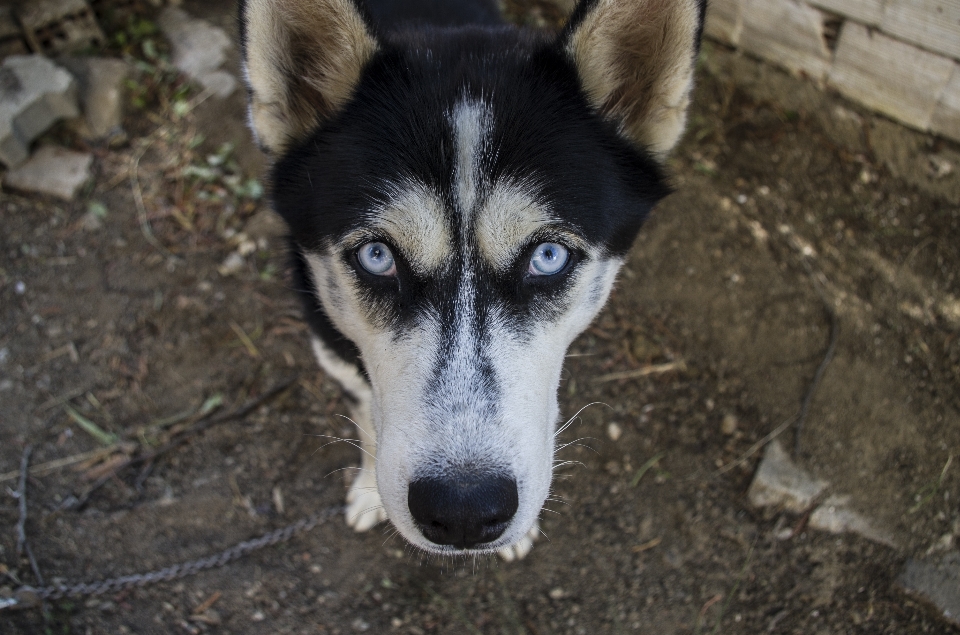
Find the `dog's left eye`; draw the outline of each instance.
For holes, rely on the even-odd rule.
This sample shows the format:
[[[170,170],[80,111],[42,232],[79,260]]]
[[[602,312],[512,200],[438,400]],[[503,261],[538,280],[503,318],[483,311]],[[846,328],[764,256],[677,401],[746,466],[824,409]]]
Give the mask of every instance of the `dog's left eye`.
[[[563,246],[556,243],[542,243],[536,247],[531,257],[528,269],[529,274],[535,276],[549,276],[559,273],[567,263],[569,258],[569,251]]]
[[[396,274],[396,266],[394,257],[390,249],[384,243],[378,242],[371,242],[360,247],[357,253],[357,258],[361,266],[369,273],[380,276],[392,276]]]

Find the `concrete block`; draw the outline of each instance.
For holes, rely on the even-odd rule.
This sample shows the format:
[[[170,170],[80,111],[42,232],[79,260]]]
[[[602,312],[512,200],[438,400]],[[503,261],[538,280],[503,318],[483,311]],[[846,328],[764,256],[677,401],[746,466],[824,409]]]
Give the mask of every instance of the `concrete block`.
[[[29,160],[20,166],[7,172],[4,177],[4,186],[26,192],[50,195],[66,200],[72,200],[80,188],[90,180],[90,169],[93,158],[91,154],[75,152],[58,146],[43,146]]]
[[[813,7],[793,0],[745,0],[743,12],[743,26],[739,44],[742,49],[780,66],[795,74],[804,74],[817,81],[825,80],[831,61],[831,53],[824,38],[824,15]]]
[[[810,0],[810,4],[825,10],[869,26],[879,26],[883,18],[884,0]]]
[[[104,41],[104,35],[89,4],[84,0],[31,0],[20,4],[17,13],[27,41],[34,52],[50,55],[74,51],[97,45]]]
[[[943,618],[955,625],[960,627],[960,552],[952,551],[936,559],[926,560],[908,559],[898,581],[900,586],[906,593],[923,601],[934,607]]]
[[[887,0],[884,8],[881,26],[882,31],[900,39],[907,41],[927,50],[948,55],[955,58],[960,58],[960,2],[947,0]]]
[[[109,58],[85,57],[61,58],[58,62],[72,73],[78,82],[80,103],[87,126],[86,132],[90,137],[99,139],[119,130],[123,114],[123,83],[130,71],[129,65],[122,60]]]
[[[943,91],[933,113],[930,127],[933,132],[960,141],[960,64],[955,64],[951,77]]]
[[[899,41],[877,32],[871,32],[864,26],[848,21],[841,32],[834,64],[829,76],[829,84],[851,99],[918,129],[928,130],[938,101],[954,71],[954,63],[950,60]]]
[[[187,75],[222,97],[227,96],[237,88],[236,78],[219,69],[226,60],[226,53],[232,42],[224,30],[200,19],[194,18],[178,7],[166,7],[158,18],[158,25],[171,44],[174,65]]]
[[[9,166],[16,166],[28,157],[30,142],[59,119],[74,117],[79,114],[75,81],[69,73],[41,55],[7,57],[0,68],[0,161]]]
[[[738,46],[743,26],[743,8],[745,0],[711,0],[708,5],[704,34],[710,38],[732,46]]]

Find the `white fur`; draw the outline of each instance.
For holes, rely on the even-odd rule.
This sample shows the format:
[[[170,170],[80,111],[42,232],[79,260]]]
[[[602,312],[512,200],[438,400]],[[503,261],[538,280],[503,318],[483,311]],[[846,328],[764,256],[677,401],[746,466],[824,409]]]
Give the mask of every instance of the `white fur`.
[[[442,340],[437,316],[428,316],[399,339],[367,318],[353,274],[338,256],[309,254],[307,258],[321,299],[335,325],[359,346],[371,383],[370,415],[376,439],[376,482],[386,515],[409,542],[433,553],[456,553],[455,549],[432,544],[419,533],[407,506],[407,484],[425,467],[436,469],[479,460],[510,468],[518,484],[519,507],[506,532],[486,550],[495,552],[516,545],[514,556],[522,556],[529,550],[528,533],[534,527],[551,483],[555,428],[559,417],[557,392],[564,355],[571,341],[588,325],[607,298],[621,261],[616,259],[586,258],[571,277],[566,313],[534,327],[531,336],[522,339],[508,327],[495,308],[489,314],[487,327],[490,337],[484,353],[490,359],[500,389],[495,418],[490,419],[490,405],[475,391],[479,370],[474,348],[473,316],[475,311],[472,274],[468,269],[461,284],[454,344],[442,382],[430,384]],[[363,487],[368,487],[373,468],[364,453]],[[372,508],[373,499],[351,506],[351,514]],[[355,385],[356,376],[332,370],[334,377],[345,376],[347,389]],[[353,526],[365,529],[365,522]]]

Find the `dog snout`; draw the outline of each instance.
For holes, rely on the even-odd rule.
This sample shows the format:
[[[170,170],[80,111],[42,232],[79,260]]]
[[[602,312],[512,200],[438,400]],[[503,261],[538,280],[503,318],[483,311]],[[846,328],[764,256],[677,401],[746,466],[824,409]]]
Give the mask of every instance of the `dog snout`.
[[[408,507],[421,533],[430,541],[439,545],[450,545],[460,549],[466,549],[495,540],[503,534],[518,508],[518,490],[516,481],[512,478],[500,475],[455,474],[451,476],[420,478],[411,482],[408,491]]]

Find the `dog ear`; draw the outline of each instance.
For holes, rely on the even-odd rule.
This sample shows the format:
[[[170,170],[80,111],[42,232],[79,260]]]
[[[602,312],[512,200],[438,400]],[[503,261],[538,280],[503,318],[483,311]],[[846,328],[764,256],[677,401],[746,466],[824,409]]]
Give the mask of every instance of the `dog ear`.
[[[245,77],[248,86],[250,124],[262,146],[276,156],[291,143],[333,115],[349,99],[365,65],[379,47],[363,12],[350,0],[242,0],[240,7],[240,31]]]
[[[706,0],[581,0],[561,35],[561,42],[576,66],[582,87],[594,107],[604,116],[616,123],[622,135],[632,142],[648,149],[661,159],[674,147],[683,132],[703,24]]]

